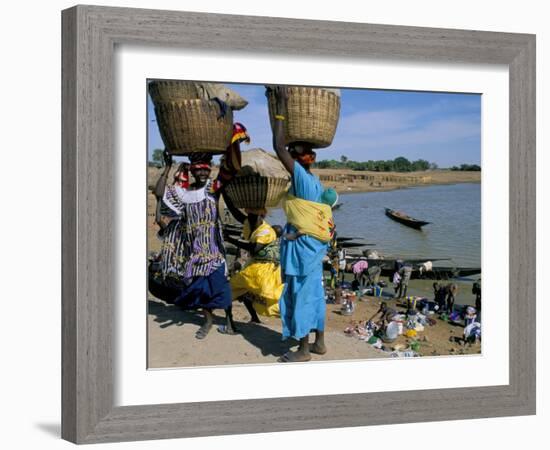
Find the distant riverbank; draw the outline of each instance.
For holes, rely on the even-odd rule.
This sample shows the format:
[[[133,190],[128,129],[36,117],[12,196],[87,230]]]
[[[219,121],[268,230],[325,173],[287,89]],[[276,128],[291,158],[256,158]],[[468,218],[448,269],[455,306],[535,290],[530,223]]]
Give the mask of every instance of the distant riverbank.
[[[336,189],[338,193],[365,192],[379,192],[411,187],[465,183],[481,183],[481,172],[466,171],[437,170],[413,172],[380,172],[333,169],[313,169],[312,172],[319,177],[324,186]],[[148,187],[152,189],[163,170],[149,165],[148,170]],[[172,181],[176,166],[175,164],[168,179]],[[218,168],[213,166],[212,177],[216,176]]]
[[[314,169],[313,172],[318,176],[325,187],[331,187],[335,189],[340,193],[363,192],[379,192],[411,187],[465,183],[481,183],[481,172],[467,171],[436,170],[416,172],[382,172],[360,171],[333,169]]]

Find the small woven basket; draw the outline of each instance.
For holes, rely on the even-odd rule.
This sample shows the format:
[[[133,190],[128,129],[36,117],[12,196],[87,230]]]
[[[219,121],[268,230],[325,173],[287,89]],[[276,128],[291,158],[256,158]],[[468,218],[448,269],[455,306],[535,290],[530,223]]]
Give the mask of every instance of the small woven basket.
[[[300,141],[312,143],[314,148],[328,147],[333,141],[340,114],[340,97],[332,92],[319,88],[293,86],[288,88],[288,99],[284,113],[285,119],[284,123],[285,139],[285,145]],[[271,92],[268,99],[270,120],[272,129],[274,125],[274,116],[276,104],[275,94]]]
[[[258,175],[250,175],[248,176],[236,176],[225,188],[225,192],[237,208],[244,208],[257,209],[275,207],[279,204],[288,189],[290,183],[288,179],[284,178],[275,178]]]
[[[153,81],[148,84],[149,92],[154,104],[157,105],[163,103],[182,102],[180,101],[202,98],[194,82],[178,81]]]
[[[224,117],[220,118],[220,106],[215,102],[206,100],[194,99],[168,103],[159,103],[154,107],[160,133],[167,151],[174,155],[187,155],[195,152],[224,153],[230,144],[232,134],[233,118],[231,109],[227,109]]]

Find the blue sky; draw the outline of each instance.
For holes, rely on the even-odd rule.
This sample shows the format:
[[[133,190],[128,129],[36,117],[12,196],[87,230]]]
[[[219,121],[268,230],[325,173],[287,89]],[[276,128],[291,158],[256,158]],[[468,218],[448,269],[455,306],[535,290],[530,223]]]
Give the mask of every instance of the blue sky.
[[[441,168],[464,163],[480,164],[481,154],[481,96],[477,94],[459,94],[359,89],[342,89],[341,114],[335,138],[331,146],[317,151],[317,160],[338,159],[343,155],[357,161],[393,159],[401,155],[411,160],[422,159],[437,163]],[[259,147],[272,152],[272,137],[263,85],[226,84],[250,102],[247,107],[234,113],[234,120],[243,123],[247,128],[252,140],[250,147],[242,146],[242,150]],[[155,119],[152,101],[148,98],[148,118],[149,134],[148,151],[150,156],[154,148],[164,148]]]

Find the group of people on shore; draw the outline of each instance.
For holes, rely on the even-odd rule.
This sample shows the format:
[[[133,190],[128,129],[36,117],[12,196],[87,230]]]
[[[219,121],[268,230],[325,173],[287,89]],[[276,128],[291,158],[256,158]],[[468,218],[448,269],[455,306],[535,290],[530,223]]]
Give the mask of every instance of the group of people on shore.
[[[163,241],[160,253],[149,265],[149,291],[156,297],[185,309],[202,310],[204,321],[196,333],[196,339],[205,339],[213,325],[213,309],[225,310],[226,324],[218,330],[227,334],[235,334],[237,330],[232,314],[232,302],[237,299],[243,301],[251,315],[252,322],[259,322],[258,314],[268,316],[281,316],[283,339],[293,338],[299,342],[298,350],[288,352],[280,358],[281,362],[309,361],[312,353],[324,354],[327,350],[324,338],[326,306],[324,295],[322,261],[326,254],[333,226],[331,213],[323,195],[325,191],[319,180],[309,169],[317,157],[310,143],[298,141],[285,146],[283,125],[285,118],[283,112],[287,96],[286,87],[271,87],[276,97],[276,111],[273,129],[273,145],[278,158],[291,176],[291,184],[285,204],[288,222],[281,234],[280,245],[278,233],[265,221],[266,209],[240,211],[224,193],[224,188],[238,172],[241,162],[240,143],[250,139],[244,126],[236,122],[231,143],[220,163],[219,174],[215,180],[211,180],[212,156],[207,153],[194,153],[190,155],[190,164],[184,163],[177,167],[173,184],[167,183],[169,171],[173,163],[169,154],[165,155],[166,166],[155,188],[157,203],[156,221],[160,228],[159,235]],[[224,240],[248,251],[251,256],[245,267],[228,279]],[[243,224],[242,238],[238,239],[223,232],[219,215],[219,200],[221,195],[234,218]],[[309,334],[314,332],[314,341],[309,343]],[[312,229],[322,229],[321,235]]]

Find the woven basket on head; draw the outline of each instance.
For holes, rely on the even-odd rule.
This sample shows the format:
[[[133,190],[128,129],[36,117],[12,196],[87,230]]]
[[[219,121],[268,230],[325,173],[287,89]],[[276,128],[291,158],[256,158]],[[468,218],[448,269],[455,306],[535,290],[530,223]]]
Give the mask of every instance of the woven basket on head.
[[[327,147],[331,144],[334,137],[340,114],[340,97],[332,92],[319,88],[293,86],[288,88],[288,98],[284,115],[285,144],[301,141],[312,143],[314,148],[322,148]],[[275,95],[271,91],[268,102],[271,125],[273,129],[276,102]]]
[[[233,119],[231,110],[227,109],[224,117],[220,119],[220,108],[216,102],[205,100],[196,99],[169,103],[160,103],[155,106],[155,111],[159,129],[162,139],[168,152],[175,155],[184,155],[195,152],[224,153],[230,144],[232,133]]]
[[[286,178],[275,178],[258,175],[248,175],[246,176],[237,176],[225,187],[225,191],[236,207],[241,208],[259,209],[264,208],[275,207],[279,204],[289,187],[289,180]]]
[[[197,88],[196,83],[183,81],[151,81],[148,86],[149,92],[155,105],[162,103],[180,102],[186,100],[202,98]]]

